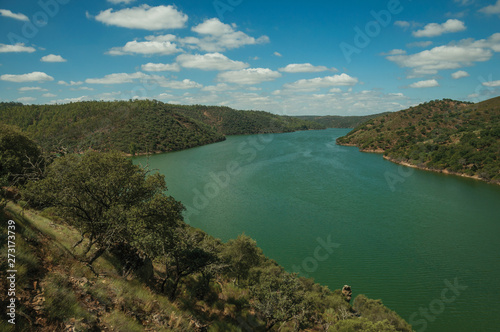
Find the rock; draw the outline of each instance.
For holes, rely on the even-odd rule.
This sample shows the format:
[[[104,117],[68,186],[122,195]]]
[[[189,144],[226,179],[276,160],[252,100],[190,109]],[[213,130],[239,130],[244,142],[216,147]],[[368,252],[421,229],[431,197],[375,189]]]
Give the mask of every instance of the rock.
[[[348,285],[344,285],[342,289],[342,294],[345,298],[347,302],[350,302],[352,297],[352,290],[350,286]]]

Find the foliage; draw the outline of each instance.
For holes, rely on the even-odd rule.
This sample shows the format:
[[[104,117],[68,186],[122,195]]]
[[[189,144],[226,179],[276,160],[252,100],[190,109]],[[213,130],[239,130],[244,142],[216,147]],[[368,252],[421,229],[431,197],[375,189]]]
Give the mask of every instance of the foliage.
[[[0,122],[18,126],[46,150],[57,153],[66,152],[81,152],[91,149],[102,151],[116,150],[133,155],[138,154],[176,151],[225,140],[224,135],[266,133],[275,133],[324,128],[319,124],[291,117],[284,117],[265,112],[249,111],[237,111],[227,107],[209,106],[188,106],[167,104],[154,100],[136,100],[111,102],[97,101],[82,102],[59,105],[21,105],[14,103],[5,103],[0,114]]]
[[[374,119],[356,128],[347,135],[338,139],[337,143],[344,145],[356,145],[363,151],[384,151],[388,158],[397,162],[407,162],[420,167],[435,170],[445,170],[449,172],[474,176],[489,182],[500,183],[500,96],[477,104],[473,104],[450,100],[433,101],[395,113],[385,115]]]
[[[256,241],[245,235],[243,233],[234,240],[230,240],[225,246],[225,249],[222,254],[224,258],[224,260],[228,262],[229,270],[228,276],[229,275],[236,278],[239,284],[240,279],[247,279],[251,268],[259,266],[262,259],[264,257],[261,249],[257,247]]]
[[[23,133],[17,128],[0,123],[0,178],[6,179],[4,184],[15,182],[23,183],[35,170],[34,166],[43,162],[42,154],[37,144],[30,139],[27,135]]]
[[[158,229],[158,225],[161,221],[167,227],[171,227],[174,222],[181,218],[180,213],[182,209],[176,202],[162,196],[166,188],[163,177],[158,174],[148,175],[146,171],[135,165],[119,153],[108,153],[88,152],[82,156],[68,155],[57,159],[49,167],[45,179],[28,184],[23,194],[33,205],[42,207],[49,206],[56,206],[59,215],[65,218],[72,225],[80,231],[82,238],[88,236],[88,244],[84,253],[87,254],[95,244],[98,250],[89,261],[91,263],[114,244],[118,242],[134,241],[136,237],[141,235],[136,232],[137,228],[151,228]],[[144,206],[157,206],[158,210],[148,209]]]
[[[357,127],[365,122],[383,115],[389,114],[388,112],[384,113],[362,116],[297,116],[297,118],[318,123],[323,126],[327,128],[353,128]]]

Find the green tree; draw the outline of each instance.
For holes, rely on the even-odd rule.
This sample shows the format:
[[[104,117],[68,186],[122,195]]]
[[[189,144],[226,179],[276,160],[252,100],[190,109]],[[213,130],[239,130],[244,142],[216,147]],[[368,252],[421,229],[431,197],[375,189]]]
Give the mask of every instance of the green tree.
[[[82,156],[76,155],[69,155],[56,159],[48,168],[46,176],[43,180],[29,183],[23,194],[28,201],[40,207],[53,206],[57,208],[57,213],[80,231],[82,238],[78,244],[86,237],[88,242],[84,252],[85,259],[93,247],[97,249],[87,261],[91,264],[114,244],[121,242],[135,242],[146,247],[146,241],[155,238],[146,232],[141,234],[136,231],[140,229],[158,231],[156,224],[162,224],[164,228],[173,227],[175,222],[181,219],[182,205],[170,198],[164,196],[163,192],[166,188],[163,176],[157,174],[149,175],[147,171],[135,165],[129,160],[118,153],[108,153],[88,152]],[[161,235],[165,234],[165,229]]]
[[[261,274],[259,283],[251,288],[254,300],[253,307],[262,315],[266,322],[266,329],[269,330],[277,324],[283,324],[290,321],[295,320],[296,326],[300,324],[301,320],[305,317],[307,305],[304,300],[304,290],[299,280],[295,275],[284,272],[279,273],[265,273]]]
[[[0,178],[4,179],[4,184],[20,182],[23,183],[28,178],[32,177],[37,169],[43,167],[43,161],[42,154],[37,144],[15,127],[9,126],[4,124],[0,124]]]
[[[247,279],[250,269],[259,265],[263,256],[262,250],[257,245],[253,239],[243,234],[234,240],[230,240],[225,247],[225,249],[222,254],[229,264],[229,275],[236,278],[238,284],[241,279]]]

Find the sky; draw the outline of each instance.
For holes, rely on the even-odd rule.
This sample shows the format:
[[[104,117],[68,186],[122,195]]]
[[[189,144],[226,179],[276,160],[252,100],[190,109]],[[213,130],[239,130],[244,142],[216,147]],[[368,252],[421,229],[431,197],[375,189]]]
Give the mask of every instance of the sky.
[[[111,0],[0,0],[0,101],[15,101],[27,104],[58,104],[90,100],[106,100],[153,99],[172,104],[222,105],[245,110],[262,110],[283,115],[362,115],[399,110],[432,100],[446,98],[477,102],[500,95],[500,0],[383,0],[345,1],[179,0],[175,1]]]

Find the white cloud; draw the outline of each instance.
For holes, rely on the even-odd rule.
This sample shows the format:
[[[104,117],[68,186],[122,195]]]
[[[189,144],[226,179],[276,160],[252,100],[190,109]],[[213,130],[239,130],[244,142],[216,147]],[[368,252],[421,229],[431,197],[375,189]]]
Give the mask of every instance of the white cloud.
[[[393,55],[401,55],[406,54],[406,51],[401,49],[394,49],[386,53],[381,53],[380,55],[384,56]]]
[[[56,97],[57,95],[50,93],[45,93],[47,94],[43,94],[42,97],[51,98]]]
[[[466,77],[467,77],[471,76],[465,71],[462,70],[455,72],[451,74],[452,78],[454,79],[458,79]]]
[[[143,64],[141,67],[142,70],[150,72],[161,72],[166,71],[179,72],[181,69],[179,65],[180,64],[175,63],[171,64],[153,63],[146,63],[148,64]]]
[[[114,12],[112,8],[100,12],[95,18],[96,20],[105,24],[110,25],[133,29],[158,30],[182,28],[184,27],[188,19],[187,15],[179,11],[173,5],[165,6],[163,5],[152,7],[145,4],[140,6],[131,8],[127,8],[120,10]]]
[[[409,28],[411,26],[410,22],[405,21],[401,21],[399,20],[394,22],[394,25],[405,29]]]
[[[332,76],[321,77],[310,79],[302,79],[297,81],[293,83],[285,84],[283,88],[304,91],[315,91],[321,88],[329,87],[342,86],[352,86],[358,83],[358,79],[350,76],[344,73]]]
[[[90,100],[91,99],[87,96],[79,96],[81,97],[72,98],[68,98],[56,100],[51,100],[50,102],[53,104],[62,104],[73,103],[82,101],[86,100]]]
[[[186,68],[206,70],[217,70],[221,71],[232,70],[237,70],[247,68],[249,65],[246,63],[232,60],[220,53],[208,53],[203,55],[198,54],[194,55],[190,54],[182,54],[178,56],[176,60],[182,67]]]
[[[282,57],[282,54],[278,52],[275,52],[272,54],[278,57]]]
[[[424,48],[429,46],[433,44],[433,42],[431,41],[423,41],[419,42],[415,42],[407,44],[407,46],[411,48],[414,47],[419,47]]]
[[[220,73],[218,75],[218,80],[220,81],[239,84],[246,84],[250,85],[257,84],[268,81],[272,81],[282,76],[279,72],[266,68],[250,68],[237,71],[231,71]]]
[[[177,48],[177,44],[172,42],[172,36],[175,40],[175,35],[156,36],[150,36],[146,37],[147,41],[133,41],[127,42],[125,46],[121,47],[115,47],[109,50],[106,54],[113,55],[139,54],[144,55],[170,55],[178,53],[182,51],[181,49]]]
[[[408,78],[418,77],[424,75],[431,75],[436,74],[439,70],[460,68],[466,66],[470,66],[475,62],[482,62],[487,61],[493,56],[492,51],[484,47],[477,47],[481,44],[487,46],[493,47],[495,45],[488,41],[482,40],[483,41],[471,42],[473,41],[459,43],[458,45],[448,45],[440,46],[414,54],[408,55],[401,55],[387,56],[386,58],[404,68],[411,68],[412,71]]]
[[[440,24],[436,23],[432,23],[428,24],[421,30],[414,31],[412,34],[416,37],[432,37],[439,36],[446,33],[452,33],[466,30],[465,24],[461,21],[456,19],[449,19],[444,23]]]
[[[230,25],[223,23],[217,18],[214,18],[206,20],[202,23],[190,29],[204,37],[200,38],[192,37],[187,37],[180,40],[183,44],[208,52],[221,52],[226,50],[238,48],[247,45],[263,44],[269,42],[269,38],[266,36],[262,36],[256,39],[240,31],[235,31],[236,25]]]
[[[40,60],[40,61],[45,62],[66,62],[67,60],[63,58],[63,57],[59,55],[49,54],[50,55],[43,56]]]
[[[148,77],[149,76],[145,74],[140,72],[137,72],[132,74],[124,73],[116,73],[107,75],[102,78],[90,78],[85,80],[86,83],[91,84],[115,84],[132,83],[135,79],[139,79]]]
[[[500,0],[497,0],[496,4],[487,6],[480,9],[479,12],[486,14],[495,14],[500,15]]]
[[[12,11],[5,9],[0,9],[0,16],[3,16],[12,18],[18,20],[25,21],[29,21],[29,18],[25,15],[21,13],[13,13]]]
[[[184,89],[201,88],[204,86],[202,85],[189,79],[185,79],[181,81],[165,81],[159,82],[160,86],[165,88],[176,89]]]
[[[231,90],[235,90],[238,88],[235,86],[231,86],[225,83],[218,83],[220,84],[210,86],[206,86],[201,89],[203,91],[211,92],[213,93],[218,92],[222,92]]]
[[[432,79],[430,80],[426,80],[420,81],[410,84],[409,88],[423,88],[438,87],[439,85],[439,84],[436,79]]]
[[[19,52],[26,52],[31,53],[36,51],[35,48],[27,46],[23,46],[25,45],[22,43],[18,43],[14,45],[2,44],[0,42],[0,53]]]
[[[44,89],[40,87],[22,87],[18,89],[19,92],[34,91],[49,91],[46,89]]]
[[[495,81],[483,82],[482,85],[488,87],[499,87],[500,85],[500,80]]]
[[[26,73],[28,74],[15,75],[5,74],[0,76],[1,80],[20,83],[25,82],[35,82],[52,81],[55,79],[43,72],[40,72],[36,71],[38,72]]]
[[[282,72],[293,73],[308,73],[321,72],[329,70],[327,67],[323,66],[313,66],[312,64],[308,63],[304,63],[302,64],[290,64],[283,68],[279,68],[278,70]]]
[[[30,103],[37,100],[35,99],[37,98],[31,97],[19,97],[21,98],[17,98],[16,101],[24,103]]]
[[[62,80],[58,81],[57,84],[61,85],[70,86],[74,86],[83,84],[83,82],[81,81],[71,81],[68,83]]]

